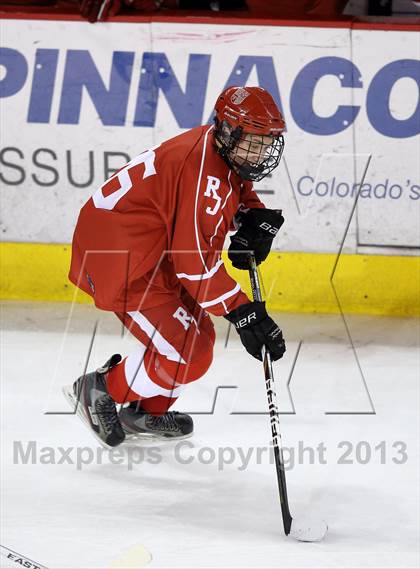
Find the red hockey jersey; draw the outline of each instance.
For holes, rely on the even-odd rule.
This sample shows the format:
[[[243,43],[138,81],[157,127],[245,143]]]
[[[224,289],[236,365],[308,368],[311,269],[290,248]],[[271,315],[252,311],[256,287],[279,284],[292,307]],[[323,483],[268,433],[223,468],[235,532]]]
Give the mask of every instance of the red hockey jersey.
[[[231,229],[234,216],[241,204],[247,207],[264,207],[249,182],[244,181],[230,169],[214,148],[213,128],[207,125],[195,128],[146,151],[135,158],[103,184],[81,209],[73,237],[72,256],[69,278],[77,286],[92,296],[98,308],[119,312],[138,309],[145,289],[140,283],[159,266],[177,280],[201,306],[214,315],[223,315],[249,300],[238,284],[227,273],[220,255],[227,232]]]

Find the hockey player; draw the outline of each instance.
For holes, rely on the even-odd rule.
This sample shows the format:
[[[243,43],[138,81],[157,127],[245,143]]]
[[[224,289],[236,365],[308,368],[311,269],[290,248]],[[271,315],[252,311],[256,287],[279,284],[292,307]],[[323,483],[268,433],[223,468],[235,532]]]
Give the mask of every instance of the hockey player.
[[[81,209],[74,234],[69,278],[78,287],[92,296],[98,308],[114,312],[124,325],[139,341],[139,349],[122,360],[120,355],[114,354],[102,368],[82,376],[67,391],[67,396],[77,403],[78,412],[105,445],[114,446],[120,444],[127,434],[176,438],[191,436],[194,423],[189,415],[169,410],[187,384],[201,378],[211,364],[215,334],[209,314],[226,317],[234,325],[246,350],[256,358],[261,359],[261,349],[265,344],[274,361],[281,358],[285,350],[282,332],[268,315],[263,302],[252,302],[226,271],[220,255],[228,230],[237,230],[231,239],[228,255],[234,267],[247,270],[249,251],[253,251],[258,265],[267,258],[274,237],[284,221],[280,211],[265,208],[253,189],[252,182],[261,180],[278,166],[284,146],[284,120],[270,94],[260,87],[229,87],[218,97],[215,107],[215,124],[194,128],[140,154],[105,182]],[[116,404],[124,405],[118,412]]]

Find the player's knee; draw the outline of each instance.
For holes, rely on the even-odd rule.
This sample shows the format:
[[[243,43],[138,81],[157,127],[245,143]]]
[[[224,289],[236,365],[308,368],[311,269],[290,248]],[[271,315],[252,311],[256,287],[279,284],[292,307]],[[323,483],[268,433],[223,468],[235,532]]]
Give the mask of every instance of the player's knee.
[[[205,342],[200,342],[199,346],[196,347],[189,356],[185,365],[179,366],[186,369],[180,369],[180,375],[177,379],[177,383],[189,383],[197,380],[207,372],[213,360],[213,342],[207,337]]]
[[[197,380],[205,374],[211,365],[213,357],[213,349],[214,343],[211,337],[203,332],[198,336],[193,344],[185,347],[181,354],[182,362],[170,360],[161,356],[159,360],[166,373],[178,384],[186,384]]]

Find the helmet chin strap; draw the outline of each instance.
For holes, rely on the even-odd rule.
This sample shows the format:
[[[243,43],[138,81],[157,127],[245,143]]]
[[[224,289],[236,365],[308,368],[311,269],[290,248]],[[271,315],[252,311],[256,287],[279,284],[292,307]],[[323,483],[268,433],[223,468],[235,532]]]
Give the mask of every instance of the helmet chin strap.
[[[258,181],[259,175],[263,172],[264,168],[264,163],[257,166],[252,166],[249,164],[245,163],[241,165],[235,165],[237,172],[242,179],[252,181]]]
[[[246,161],[246,160],[241,163],[236,162],[230,155],[234,153],[237,141],[230,150],[227,150],[226,155],[228,161],[234,171],[243,179],[249,181],[258,181],[260,175],[264,170],[264,161],[260,164],[256,165]]]

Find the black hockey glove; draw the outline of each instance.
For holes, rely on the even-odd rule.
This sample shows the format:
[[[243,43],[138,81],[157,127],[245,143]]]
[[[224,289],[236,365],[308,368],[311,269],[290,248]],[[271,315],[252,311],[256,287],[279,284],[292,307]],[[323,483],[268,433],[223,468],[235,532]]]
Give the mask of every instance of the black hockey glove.
[[[257,266],[266,259],[270,251],[273,240],[282,225],[284,221],[281,210],[276,210],[255,208],[251,208],[245,213],[241,213],[236,217],[240,226],[239,230],[230,238],[231,242],[228,252],[228,256],[235,268],[245,270],[249,269],[249,252],[253,252]]]
[[[277,325],[267,313],[265,307],[265,302],[254,301],[240,306],[224,317],[233,323],[247,352],[257,359],[262,361],[261,349],[265,345],[274,361],[280,359],[286,350],[282,332]]]

